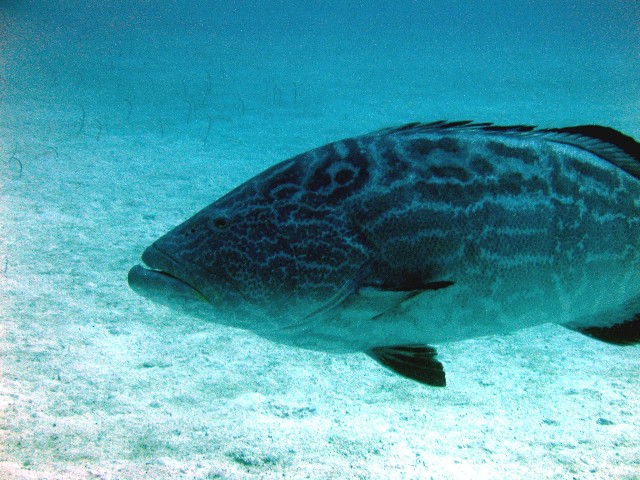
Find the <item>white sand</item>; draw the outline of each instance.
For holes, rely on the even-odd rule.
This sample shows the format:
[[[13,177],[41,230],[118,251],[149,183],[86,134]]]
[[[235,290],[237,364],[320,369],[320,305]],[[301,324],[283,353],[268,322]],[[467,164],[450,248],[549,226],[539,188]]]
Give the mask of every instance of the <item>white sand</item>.
[[[75,18],[71,9],[15,10],[18,2],[1,14],[0,126],[0,479],[279,478],[503,479],[640,478],[640,347],[612,347],[551,325],[511,335],[437,346],[450,383],[446,389],[429,388],[391,374],[363,355],[334,356],[275,345],[248,333],[177,314],[135,295],[126,284],[126,273],[150,242],[245,179],[284,158],[332,140],[403,122],[444,118],[560,126],[585,123],[605,124],[640,139],[640,66],[632,6],[626,23],[611,26],[597,16],[577,31],[581,12],[542,9],[539,17],[503,11],[487,16],[455,6],[449,29],[440,20],[408,29],[354,6],[362,30],[350,31],[344,19],[314,17],[314,30],[253,32],[239,20],[222,33],[194,26],[190,38],[150,24],[152,6],[141,16],[100,12]]]

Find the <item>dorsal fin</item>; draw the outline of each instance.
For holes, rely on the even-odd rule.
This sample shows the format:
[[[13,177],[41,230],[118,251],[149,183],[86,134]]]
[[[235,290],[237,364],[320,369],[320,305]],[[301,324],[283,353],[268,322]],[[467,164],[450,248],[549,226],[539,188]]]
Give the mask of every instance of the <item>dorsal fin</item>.
[[[427,123],[416,122],[405,124],[400,126],[384,128],[370,133],[369,135],[386,135],[400,133],[419,133],[441,131],[447,130],[452,131],[458,130],[461,131],[478,131],[503,132],[515,134],[533,131],[537,127],[522,125],[502,126],[494,125],[491,123],[476,123],[470,120],[466,120],[451,122],[443,120]]]
[[[588,151],[610,162],[640,180],[640,144],[634,139],[612,128],[595,125],[584,125],[582,126],[568,127],[557,129],[549,129],[539,131],[552,141],[568,144]]]
[[[525,125],[500,126],[489,123],[476,123],[466,120],[457,122],[438,121],[430,123],[411,123],[404,125],[375,131],[370,135],[384,135],[422,133],[439,131],[484,132],[513,137],[535,137],[544,139],[551,142],[564,144],[573,146],[589,152],[609,162],[640,180],[640,144],[633,138],[611,128],[597,125],[585,125],[561,128],[543,129]]]

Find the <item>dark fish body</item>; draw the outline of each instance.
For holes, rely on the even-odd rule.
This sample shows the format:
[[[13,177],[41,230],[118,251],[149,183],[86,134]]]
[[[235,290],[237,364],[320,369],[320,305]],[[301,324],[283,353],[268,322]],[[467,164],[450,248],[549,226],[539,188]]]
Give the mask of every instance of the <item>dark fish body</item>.
[[[486,335],[501,334],[550,321],[613,343],[635,343],[640,338],[640,147],[633,139],[607,127],[589,126],[539,130],[528,127],[500,127],[484,124],[438,122],[406,125],[332,143],[280,163],[244,183],[156,241],[142,256],[149,269],[137,266],[130,271],[129,282],[135,290],[158,301],[189,309],[210,303],[214,320],[245,328],[277,342],[333,352],[364,351],[400,374],[433,385],[444,385],[444,374],[431,345]]]

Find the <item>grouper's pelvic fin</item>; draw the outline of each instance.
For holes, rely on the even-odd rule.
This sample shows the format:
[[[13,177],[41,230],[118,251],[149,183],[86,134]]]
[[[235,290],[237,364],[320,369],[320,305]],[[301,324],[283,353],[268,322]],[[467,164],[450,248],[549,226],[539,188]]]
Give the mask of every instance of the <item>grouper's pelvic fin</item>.
[[[446,386],[446,380],[443,366],[436,358],[437,353],[435,348],[424,345],[397,345],[399,346],[377,347],[368,350],[366,353],[382,365],[403,376],[427,385],[442,387]]]

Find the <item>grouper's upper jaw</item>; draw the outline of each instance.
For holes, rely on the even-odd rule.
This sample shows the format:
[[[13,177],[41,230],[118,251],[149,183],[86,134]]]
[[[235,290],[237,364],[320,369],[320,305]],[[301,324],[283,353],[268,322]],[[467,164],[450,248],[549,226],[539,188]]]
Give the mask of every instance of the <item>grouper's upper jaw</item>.
[[[146,266],[136,265],[129,271],[128,282],[131,288],[137,293],[156,302],[173,307],[186,307],[206,303],[213,303],[213,299],[204,294],[199,286],[192,284],[190,278],[194,276],[172,258],[158,249],[155,245],[151,245],[143,252],[142,259]]]

